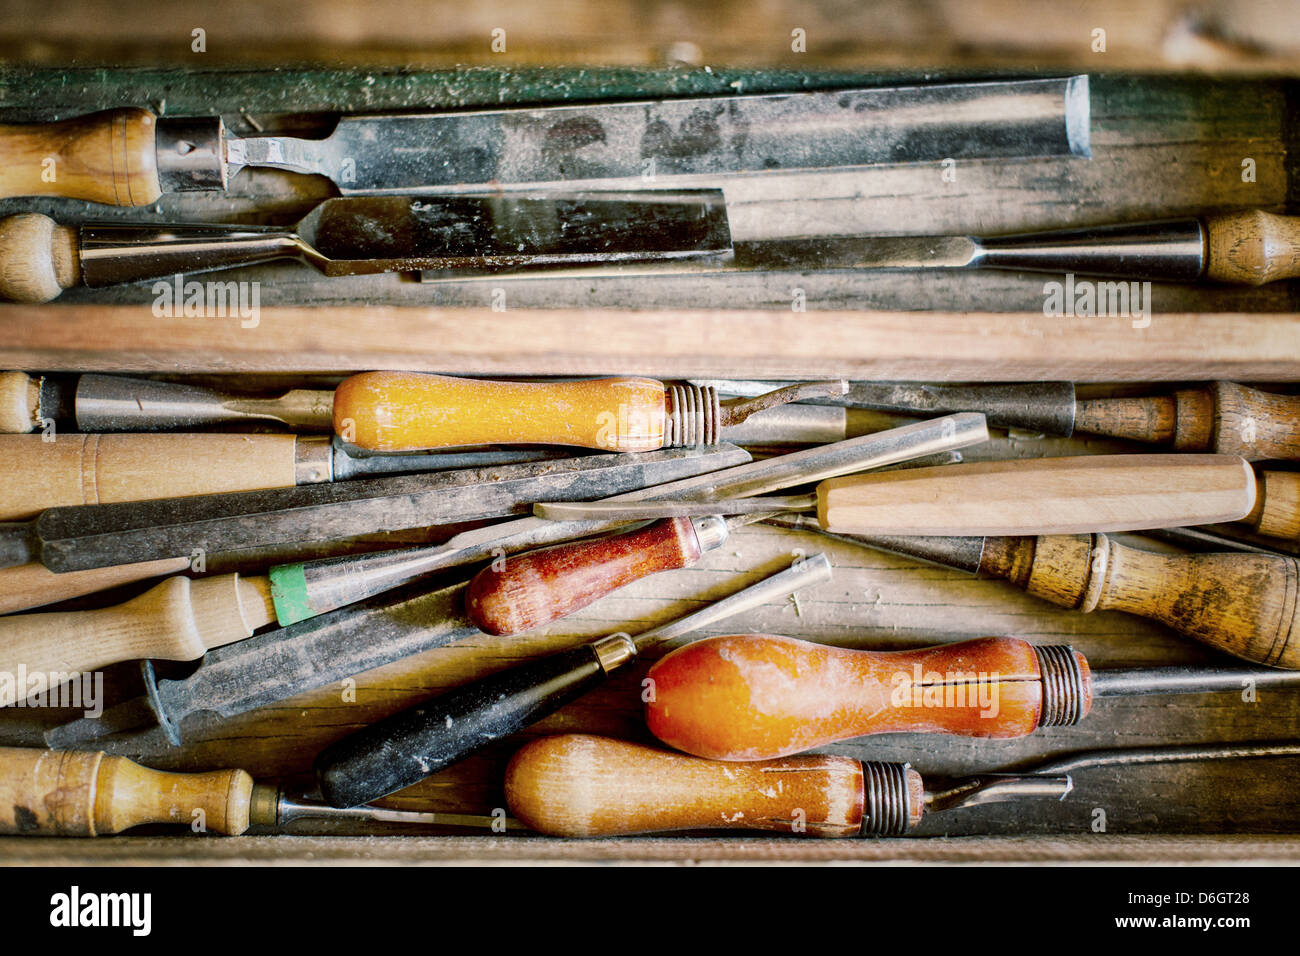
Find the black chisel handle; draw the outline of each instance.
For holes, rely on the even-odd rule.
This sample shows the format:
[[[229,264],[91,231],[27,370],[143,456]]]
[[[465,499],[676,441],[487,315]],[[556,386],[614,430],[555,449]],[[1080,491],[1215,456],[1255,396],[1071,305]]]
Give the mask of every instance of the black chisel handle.
[[[469,756],[492,741],[510,735],[540,719],[599,685],[607,677],[594,645],[588,644],[519,665],[449,692],[391,716],[329,746],[317,756],[314,767],[322,796],[331,805],[342,809],[367,803],[412,785]]]

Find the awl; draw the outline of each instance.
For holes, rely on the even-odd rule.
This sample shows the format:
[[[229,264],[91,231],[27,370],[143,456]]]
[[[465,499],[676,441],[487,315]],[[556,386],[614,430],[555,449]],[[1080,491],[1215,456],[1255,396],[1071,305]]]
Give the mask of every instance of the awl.
[[[345,115],[323,140],[269,135],[239,138],[228,133],[220,117],[157,117],[143,109],[115,109],[49,124],[0,126],[0,196],[57,195],[129,207],[152,204],[166,191],[224,188],[241,168],[261,166],[329,177],[342,193],[464,192],[508,187],[559,185],[620,188],[649,176],[666,185],[715,184],[720,175],[957,159],[1089,155],[1089,105],[1087,76],[1052,79],[714,97],[439,113]],[[59,174],[52,180],[45,174],[51,158]]]
[[[698,256],[730,256],[732,241],[721,191],[663,191],[610,194],[503,195],[440,197],[366,196],[326,200],[291,228],[183,223],[90,222],[77,226],[61,225],[43,215],[28,213],[0,219],[0,297],[23,302],[44,302],[75,286],[98,287],[250,265],[282,259],[296,259],[331,277],[405,271],[513,270]]]

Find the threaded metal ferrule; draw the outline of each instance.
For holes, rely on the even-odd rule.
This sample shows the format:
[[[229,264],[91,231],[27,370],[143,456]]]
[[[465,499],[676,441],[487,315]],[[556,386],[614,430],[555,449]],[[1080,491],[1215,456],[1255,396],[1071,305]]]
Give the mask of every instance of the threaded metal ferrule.
[[[1033,648],[1039,662],[1042,692],[1042,704],[1039,723],[1039,727],[1076,725],[1081,721],[1084,713],[1084,688],[1082,671],[1072,648],[1066,645],[1047,645]]]
[[[887,762],[863,761],[862,766],[864,781],[864,813],[859,836],[901,836],[909,829],[910,803],[905,764]]]
[[[712,386],[680,385],[667,386],[667,403],[664,440],[663,448],[694,447],[717,444],[719,440],[720,403],[716,388]]]

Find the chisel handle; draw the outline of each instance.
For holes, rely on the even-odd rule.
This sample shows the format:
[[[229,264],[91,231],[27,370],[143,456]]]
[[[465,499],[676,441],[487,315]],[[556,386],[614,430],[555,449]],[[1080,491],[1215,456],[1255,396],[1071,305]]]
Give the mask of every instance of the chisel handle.
[[[100,610],[27,614],[0,618],[0,674],[28,674],[28,681],[0,681],[0,706],[6,706],[44,688],[32,683],[34,677],[52,688],[72,678],[123,660],[152,658],[193,661],[210,649],[251,636],[256,629],[274,620],[268,582],[262,577],[242,578],[237,573],[194,580],[181,576],[170,578],[139,596],[120,605]]]
[[[1066,648],[1036,647],[1014,638],[986,638],[912,651],[874,652],[831,647],[779,636],[747,634],[704,639],[675,650],[656,663],[648,672],[646,715],[650,730],[668,745],[695,756],[731,761],[774,759],[866,734],[902,732],[942,733],[969,737],[1008,738],[1025,736],[1041,726],[1075,723],[1087,713],[1091,702],[1091,673],[1083,656]]]
[[[715,516],[694,519],[682,518],[667,519],[621,534],[561,544],[503,559],[480,571],[470,582],[467,598],[467,614],[479,629],[494,635],[514,634],[540,627],[588,605],[615,590],[656,572],[690,566],[699,561],[704,551],[718,546],[728,537],[725,522]]]
[[[1213,280],[1228,283],[1260,285],[1279,280],[1300,277],[1300,218],[1253,210],[1208,218],[1205,223],[1207,252],[1205,276]]]
[[[71,119],[44,124],[0,125],[0,198],[24,196],[57,196],[119,206],[141,206],[151,204],[162,195],[156,156],[156,117],[145,109],[127,108],[107,110]]]
[[[0,568],[0,614],[30,609],[113,588],[122,585],[184,571],[189,565],[190,559],[185,557],[167,559],[57,574],[36,562]]]
[[[240,835],[248,828],[254,781],[244,770],[225,770],[193,774],[167,773],[145,768],[122,756],[110,756],[103,753],[0,747],[0,833],[54,836],[92,836],[114,834],[138,825],[153,823],[181,824],[229,835]]]
[[[54,299],[64,290],[78,285],[81,280],[78,234],[75,229],[59,225],[49,218],[40,214],[24,213],[0,219],[0,299],[17,302],[40,303]]]
[[[902,765],[864,764],[851,758],[827,755],[805,755],[739,765],[673,753],[662,749],[592,735],[568,734],[535,740],[517,751],[506,769],[506,796],[512,815],[539,833],[562,837],[601,837],[693,829],[747,829],[830,837],[853,837],[862,833],[864,814],[874,817],[881,807],[868,807],[864,771],[872,777],[871,797],[880,797],[882,783],[900,785],[907,813],[901,815],[904,828],[918,823],[924,810],[924,790],[921,775]]]
[[[33,518],[44,509],[67,505],[83,505],[215,494],[295,486],[298,476],[298,436],[261,434],[75,434],[58,434],[52,442],[37,434],[0,434],[0,522]]]
[[[989,535],[1067,534],[1148,529],[1239,520],[1251,512],[1256,500],[1256,479],[1248,463],[1239,457],[1224,455],[1101,455],[1049,459],[978,462],[850,476],[827,480],[818,487],[818,519],[823,530],[858,534]]]
[[[630,658],[630,640],[610,638],[520,664],[446,693],[387,718],[329,746],[317,756],[314,767],[323,798],[331,805],[342,808],[363,804],[412,785],[474,753],[490,741],[510,735],[552,713],[601,684],[614,666],[600,648],[611,641],[624,641],[620,663]]]
[[[1252,511],[1243,521],[1260,534],[1285,540],[1294,543],[1300,540],[1300,473],[1265,470],[1259,477],[1256,505]]]
[[[334,429],[345,441],[368,450],[386,452],[494,444],[553,444],[623,452],[654,451],[664,446],[666,394],[663,382],[639,378],[615,378],[562,382],[525,383],[464,379],[430,374],[399,372],[369,372],[349,377],[335,390]]]
[[[1300,460],[1300,396],[1275,394],[1228,382],[1217,382],[1207,387],[1179,390],[1171,395],[1090,399],[1078,402],[1075,418],[1075,430],[1116,438],[1162,444],[1181,451],[1237,455],[1252,461],[1269,459]]]

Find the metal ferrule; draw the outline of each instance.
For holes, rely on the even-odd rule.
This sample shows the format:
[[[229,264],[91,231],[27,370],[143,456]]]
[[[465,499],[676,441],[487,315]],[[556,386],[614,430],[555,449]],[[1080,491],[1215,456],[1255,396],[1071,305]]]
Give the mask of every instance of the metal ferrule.
[[[594,652],[603,671],[608,674],[635,658],[637,651],[635,643],[627,634],[616,634],[597,641],[591,645]]]
[[[1082,672],[1073,649],[1065,644],[1034,647],[1039,664],[1042,692],[1042,702],[1039,723],[1040,727],[1076,725],[1081,721],[1085,711],[1085,690]]]
[[[150,225],[99,222],[84,224],[80,230],[80,254],[83,282],[90,287],[170,277],[186,273],[203,272],[248,265],[289,257],[316,261],[322,258],[293,232],[255,227],[192,224],[176,225]]]
[[[863,761],[862,765],[864,784],[864,813],[860,831],[860,836],[901,836],[908,830],[910,817],[910,801],[905,764],[887,762]]]
[[[334,480],[333,463],[333,446],[331,438],[324,436],[297,436],[294,447],[295,455],[295,483],[299,485],[329,482]]]
[[[156,161],[160,185],[163,192],[224,189],[227,185],[224,124],[219,116],[161,119],[156,126]]]
[[[667,386],[666,416],[663,448],[692,447],[717,444],[719,440],[720,403],[717,390],[709,385],[704,387],[688,384]]]
[[[1133,224],[1128,224],[980,239],[972,266],[978,267],[1120,278],[1194,282],[1204,272],[1206,239],[1203,227],[1196,218]]]
[[[249,825],[273,827],[279,826],[283,822],[280,817],[281,790],[275,786],[255,783],[252,789],[249,810]]]
[[[729,536],[729,530],[725,519],[717,514],[695,518],[691,520],[701,552],[706,552],[716,549],[726,542]]]

